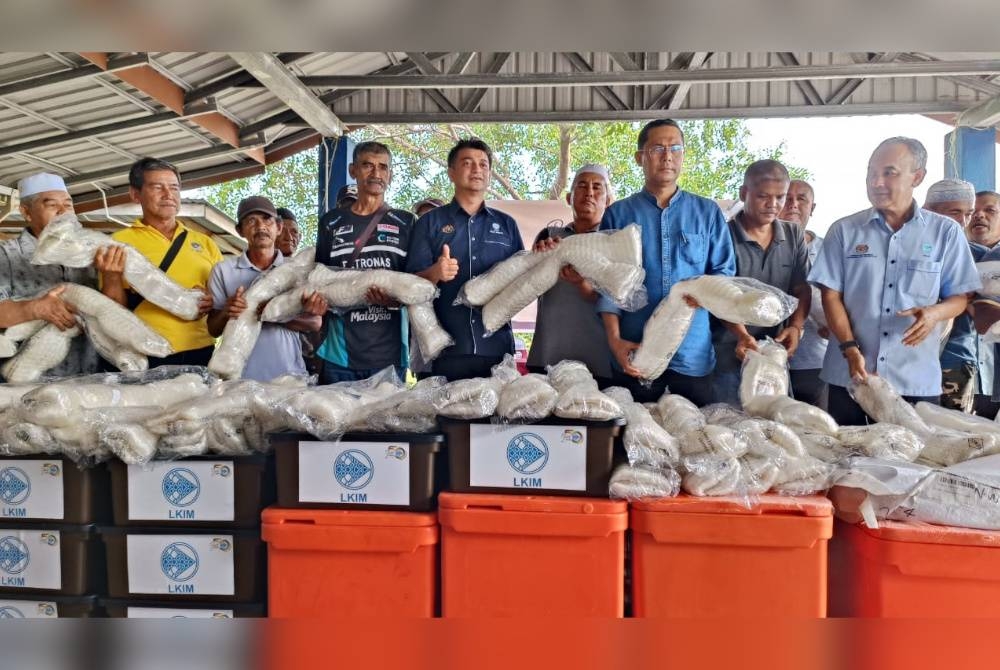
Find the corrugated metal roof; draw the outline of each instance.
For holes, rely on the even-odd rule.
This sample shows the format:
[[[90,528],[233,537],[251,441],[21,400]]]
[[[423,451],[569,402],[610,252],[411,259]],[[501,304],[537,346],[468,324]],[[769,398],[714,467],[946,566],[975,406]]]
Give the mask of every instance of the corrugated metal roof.
[[[1000,95],[1000,53],[664,52],[556,52],[476,53],[332,52],[277,55],[295,89],[267,88],[225,53],[181,52],[83,54],[10,52],[0,56],[0,184],[9,185],[28,173],[47,168],[68,177],[82,209],[101,201],[101,189],[111,203],[123,200],[127,167],[135,156],[154,155],[177,160],[186,180],[220,181],[287,156],[286,138],[295,135],[297,148],[317,139],[299,113],[329,109],[347,124],[500,121],[642,120],[665,115],[686,118],[915,113],[954,115]],[[289,102],[303,102],[309,107],[289,108]],[[396,77],[371,83],[378,74]],[[258,153],[263,132],[264,154]]]

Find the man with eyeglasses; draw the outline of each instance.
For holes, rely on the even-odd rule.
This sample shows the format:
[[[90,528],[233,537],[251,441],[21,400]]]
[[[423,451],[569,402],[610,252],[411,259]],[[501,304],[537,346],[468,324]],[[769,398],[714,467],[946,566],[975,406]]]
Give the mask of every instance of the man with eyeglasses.
[[[601,313],[613,360],[612,382],[629,389],[638,402],[656,401],[669,386],[670,392],[682,395],[699,405],[711,403],[711,376],[715,362],[707,311],[697,310],[688,333],[664,374],[649,385],[643,384],[631,362],[631,356],[641,340],[644,326],[657,306],[677,281],[706,274],[735,275],[736,267],[734,248],[723,213],[715,202],[680,189],[678,185],[684,158],[683,131],[673,119],[660,119],[648,123],[639,133],[635,162],[642,167],[645,179],[644,189],[611,205],[603,217],[601,230],[621,229],[632,223],[638,223],[642,229],[643,263],[649,304],[634,312],[623,311],[604,296],[599,299],[597,309]]]
[[[282,227],[281,219],[272,202],[266,197],[254,196],[241,200],[237,214],[237,230],[248,242],[248,249],[239,256],[224,260],[214,267],[209,278],[209,287],[213,300],[213,307],[207,319],[208,332],[214,337],[221,336],[228,321],[239,317],[248,307],[245,297],[246,290],[274,267],[280,266],[285,260],[283,253],[276,246]],[[265,382],[286,374],[307,375],[300,339],[296,331],[318,332],[325,307],[321,297],[314,293],[304,303],[302,315],[286,323],[264,323],[243,372],[243,378]]]

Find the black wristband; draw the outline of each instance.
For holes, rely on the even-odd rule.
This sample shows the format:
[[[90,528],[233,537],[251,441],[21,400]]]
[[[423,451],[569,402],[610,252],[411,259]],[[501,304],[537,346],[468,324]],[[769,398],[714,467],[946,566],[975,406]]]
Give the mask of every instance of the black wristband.
[[[839,348],[842,353],[846,356],[847,350],[851,348],[856,348],[860,349],[859,343],[855,340],[850,340],[839,344]]]

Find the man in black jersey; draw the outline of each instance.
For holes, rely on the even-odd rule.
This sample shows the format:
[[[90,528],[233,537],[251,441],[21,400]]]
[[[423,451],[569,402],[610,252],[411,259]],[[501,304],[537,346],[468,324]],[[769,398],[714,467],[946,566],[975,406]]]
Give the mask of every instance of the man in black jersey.
[[[319,221],[316,250],[316,261],[332,267],[348,269],[381,269],[404,271],[410,237],[415,217],[406,210],[390,208],[385,202],[385,194],[391,182],[391,153],[383,143],[370,141],[357,144],[348,173],[357,181],[357,200],[344,207],[327,212]],[[367,378],[384,367],[394,365],[401,376],[408,362],[408,325],[404,310],[380,290],[372,287],[367,294],[368,306],[342,313],[328,313],[325,337],[317,352],[322,362],[321,381],[326,384]]]

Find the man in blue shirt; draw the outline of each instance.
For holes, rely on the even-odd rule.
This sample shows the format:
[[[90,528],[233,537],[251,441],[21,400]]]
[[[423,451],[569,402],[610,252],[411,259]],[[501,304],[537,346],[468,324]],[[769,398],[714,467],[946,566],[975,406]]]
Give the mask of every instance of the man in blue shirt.
[[[635,160],[643,169],[645,182],[643,190],[611,205],[606,212],[600,228],[605,230],[620,229],[637,222],[642,230],[643,262],[648,303],[643,309],[625,313],[604,296],[598,302],[613,359],[612,382],[630,389],[637,402],[656,401],[666,388],[702,406],[711,402],[711,376],[715,363],[707,311],[697,309],[688,333],[664,374],[647,386],[640,381],[638,371],[631,364],[631,355],[641,341],[644,327],[656,307],[676,282],[705,274],[734,275],[736,270],[734,248],[722,211],[714,201],[680,190],[677,183],[683,164],[683,133],[675,120],[662,119],[649,122],[640,132]]]
[[[493,366],[501,361],[506,353],[514,354],[514,340],[510,323],[488,337],[484,331],[480,309],[453,304],[465,282],[486,272],[497,263],[525,249],[515,220],[504,213],[485,206],[485,197],[490,181],[493,156],[488,144],[477,138],[461,139],[448,154],[448,175],[455,187],[454,198],[450,203],[430,211],[417,221],[412,235],[406,269],[436,284],[441,293],[434,301],[435,312],[442,325],[455,340],[455,344],[445,349],[431,365],[432,375],[442,375],[450,380],[489,376]]]
[[[863,425],[869,418],[846,392],[851,379],[864,380],[869,373],[885,377],[906,400],[940,403],[941,381],[939,346],[942,322],[962,314],[968,303],[969,295],[981,286],[962,228],[953,220],[918,207],[913,199],[913,190],[925,178],[927,154],[922,144],[912,138],[896,137],[885,140],[876,148],[868,163],[867,192],[873,207],[834,222],[808,279],[821,288],[826,319],[838,347],[828,347],[821,378],[829,384],[829,413],[842,425]]]

